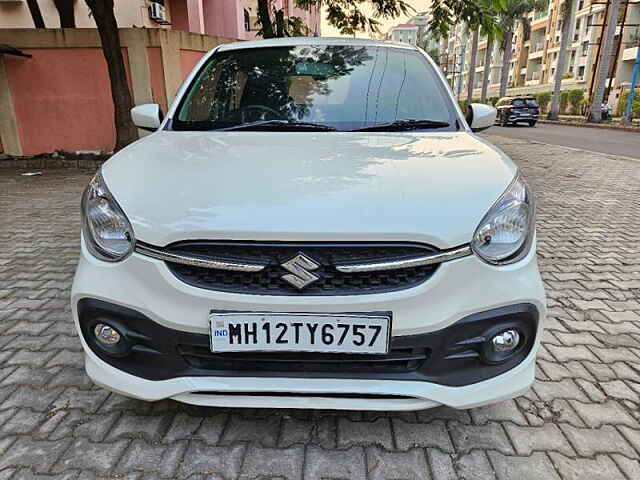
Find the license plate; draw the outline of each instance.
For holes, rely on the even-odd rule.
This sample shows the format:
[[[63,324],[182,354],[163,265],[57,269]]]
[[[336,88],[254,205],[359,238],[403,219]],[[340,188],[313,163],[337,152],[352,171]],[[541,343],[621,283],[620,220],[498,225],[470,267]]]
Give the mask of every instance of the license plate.
[[[210,326],[210,345],[213,352],[287,351],[310,352],[383,354],[388,352],[391,317],[391,313],[354,313],[332,314],[211,311],[209,316]]]

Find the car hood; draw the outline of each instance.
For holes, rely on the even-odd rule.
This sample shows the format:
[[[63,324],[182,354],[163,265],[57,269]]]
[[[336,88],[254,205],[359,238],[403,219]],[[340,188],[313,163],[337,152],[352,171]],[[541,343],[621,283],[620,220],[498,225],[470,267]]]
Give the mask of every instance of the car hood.
[[[478,223],[515,176],[516,167],[504,154],[487,142],[467,132],[442,133],[292,132],[228,132],[158,132],[131,145],[114,156],[102,167],[105,182],[131,222],[137,239],[158,246],[186,239],[286,240],[419,241],[446,248],[468,243]]]

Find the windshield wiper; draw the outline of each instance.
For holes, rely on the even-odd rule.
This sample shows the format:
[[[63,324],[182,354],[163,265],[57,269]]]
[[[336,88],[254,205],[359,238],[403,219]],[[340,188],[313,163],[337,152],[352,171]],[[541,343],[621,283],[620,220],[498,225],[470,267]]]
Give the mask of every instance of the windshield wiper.
[[[393,122],[386,123],[350,130],[355,132],[362,131],[398,131],[433,128],[441,128],[451,126],[448,122],[423,119],[406,119],[404,120],[397,120]]]
[[[337,128],[324,124],[306,122],[295,122],[284,120],[262,120],[258,121],[240,124],[228,127],[218,128],[214,130],[232,131],[233,130],[248,130],[255,129],[259,130],[264,129],[300,130],[319,131],[335,131]]]

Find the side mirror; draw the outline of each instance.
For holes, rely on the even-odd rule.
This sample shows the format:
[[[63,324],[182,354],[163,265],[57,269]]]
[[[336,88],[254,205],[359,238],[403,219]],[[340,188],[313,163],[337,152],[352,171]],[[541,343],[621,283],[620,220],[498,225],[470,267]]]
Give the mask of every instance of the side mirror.
[[[489,105],[476,103],[473,103],[468,106],[467,117],[467,121],[472,131],[477,132],[485,130],[494,125],[497,113],[497,109]]]
[[[154,131],[158,129],[162,121],[163,114],[159,105],[157,104],[142,104],[131,109],[131,117],[133,122],[138,128],[149,131]]]

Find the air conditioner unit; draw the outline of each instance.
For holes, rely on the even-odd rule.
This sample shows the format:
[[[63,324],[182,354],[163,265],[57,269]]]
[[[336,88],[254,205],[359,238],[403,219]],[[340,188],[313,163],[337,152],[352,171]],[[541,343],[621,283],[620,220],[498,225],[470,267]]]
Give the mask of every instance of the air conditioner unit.
[[[166,18],[166,11],[164,5],[157,2],[150,2],[149,9],[149,17],[157,23],[162,24],[169,24]]]

